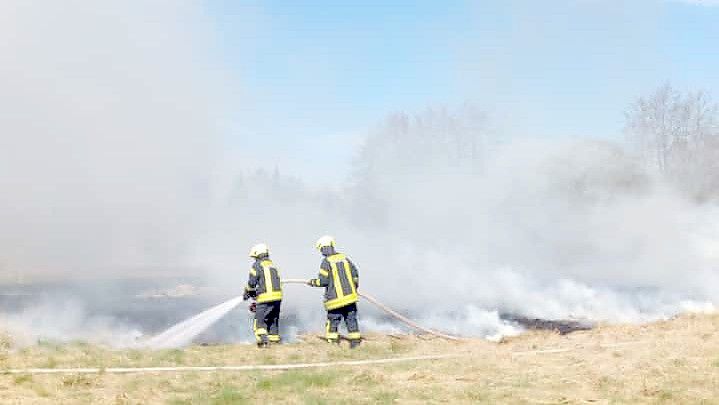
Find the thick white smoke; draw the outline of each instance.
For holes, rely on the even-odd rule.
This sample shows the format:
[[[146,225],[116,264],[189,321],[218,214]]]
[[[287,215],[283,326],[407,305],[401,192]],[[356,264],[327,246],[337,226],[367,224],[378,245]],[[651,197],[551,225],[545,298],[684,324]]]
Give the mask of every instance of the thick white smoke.
[[[420,165],[419,174],[394,178],[391,163],[380,170],[380,179],[390,191],[377,197],[385,202],[384,233],[377,236],[387,248],[385,257],[368,254],[364,265],[382,269],[383,276],[391,279],[376,285],[390,299],[418,313],[426,313],[420,303],[441,297],[434,310],[462,319],[472,306],[535,317],[625,321],[637,321],[672,315],[692,306],[691,300],[713,303],[718,282],[716,257],[706,249],[719,238],[717,223],[719,212],[713,205],[696,205],[670,187],[663,179],[646,172],[618,146],[603,142],[580,141],[558,142],[517,141],[494,149],[480,173],[467,174],[461,169]],[[392,293],[392,286],[408,286],[406,293]]]
[[[326,171],[353,172],[344,184],[329,184],[325,178],[299,179],[284,175],[283,166],[238,175],[226,191],[213,188],[212,169],[217,153],[218,123],[226,103],[215,66],[201,61],[211,60],[212,31],[199,6],[169,2],[124,2],[111,5],[79,1],[40,4],[17,1],[0,3],[0,159],[0,269],[5,277],[119,277],[148,275],[148,268],[181,274],[181,268],[194,267],[194,275],[206,276],[219,297],[240,293],[250,264],[246,252],[254,242],[268,242],[285,278],[315,277],[321,257],[312,248],[317,237],[331,233],[360,268],[362,289],[430,326],[456,333],[492,337],[517,331],[500,319],[506,313],[537,317],[641,322],[687,310],[708,310],[717,304],[719,249],[719,212],[715,205],[694,203],[663,177],[648,171],[619,142],[515,139],[497,143],[487,134],[485,116],[469,106],[456,113],[432,109],[412,119],[397,115],[371,134],[353,162],[342,167],[326,166]],[[33,337],[80,338],[131,327],[78,310],[92,304],[43,304],[4,318]],[[283,311],[305,330],[322,328],[321,291],[288,285]],[[364,326],[371,330],[395,330],[365,303],[361,305]],[[305,159],[318,159],[333,150],[320,150]]]
[[[73,0],[60,3],[4,1],[0,6],[0,170],[0,280],[27,283],[52,279],[67,281],[92,278],[105,279],[181,274],[187,267],[195,242],[205,229],[213,157],[217,150],[218,126],[227,104],[221,69],[214,65],[212,27],[201,5],[168,1],[126,1],[113,3]],[[4,295],[0,328],[28,338],[78,339],[125,344],[135,335],[134,329],[115,319],[115,310],[129,307],[117,298],[127,293],[119,285],[97,288],[93,285],[45,299],[38,286],[31,295]],[[98,313],[100,307],[108,310],[106,314]]]
[[[712,204],[698,204],[661,176],[646,169],[623,145],[606,141],[517,139],[503,144],[489,142],[481,126],[461,112],[458,118],[441,111],[428,111],[412,122],[397,116],[371,136],[356,161],[354,180],[343,185],[308,186],[278,174],[262,173],[245,175],[234,191],[227,216],[257,234],[237,233],[256,240],[265,240],[274,247],[276,260],[289,277],[313,277],[320,259],[311,249],[312,240],[325,232],[337,235],[341,248],[359,264],[364,290],[436,328],[461,333],[484,336],[515,333],[500,317],[501,313],[541,318],[635,322],[672,316],[680,312],[713,310],[718,282],[716,245],[719,240],[719,210]],[[316,323],[321,316],[318,294],[292,291],[292,304]]]
[[[203,220],[212,152],[216,145],[216,119],[223,101],[218,91],[217,74],[206,61],[212,59],[207,44],[212,34],[199,6],[169,2],[121,2],[113,4],[79,1],[57,3],[9,1],[0,3],[0,35],[4,38],[0,47],[0,170],[0,266],[24,275],[77,274],[106,276],[119,273],[117,269],[176,266],[180,264]]]
[[[31,345],[44,341],[76,341],[97,343],[114,347],[130,347],[134,346],[143,333],[136,327],[129,323],[122,322],[109,315],[90,315],[87,310],[87,304],[76,300],[48,300],[44,299],[31,306],[19,311],[8,313],[0,313],[0,321],[3,331],[10,334],[14,345],[19,346]]]

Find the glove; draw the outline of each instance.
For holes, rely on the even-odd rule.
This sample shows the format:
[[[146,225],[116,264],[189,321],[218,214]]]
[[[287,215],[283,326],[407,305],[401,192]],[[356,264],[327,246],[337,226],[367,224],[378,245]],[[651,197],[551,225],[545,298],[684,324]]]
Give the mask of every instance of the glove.
[[[251,298],[251,294],[250,291],[246,290],[245,289],[243,296],[243,301],[246,301]]]

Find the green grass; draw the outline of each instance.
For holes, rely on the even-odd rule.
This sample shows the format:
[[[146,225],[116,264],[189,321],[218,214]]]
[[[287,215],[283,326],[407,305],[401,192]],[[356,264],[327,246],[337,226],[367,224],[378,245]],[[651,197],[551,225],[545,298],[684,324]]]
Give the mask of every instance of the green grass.
[[[261,349],[265,351],[260,355],[259,361],[260,363],[265,364],[272,365],[277,364],[277,360],[274,353],[270,352],[269,349]]]
[[[229,384],[218,384],[207,390],[201,390],[193,394],[188,398],[176,397],[168,400],[167,403],[173,405],[203,404],[220,405],[248,404],[252,403],[246,394],[243,393],[240,389],[233,385]]]
[[[79,387],[77,386],[86,387],[91,387],[95,385],[96,378],[91,377],[86,375],[78,374],[62,376],[61,382],[64,387]]]
[[[365,385],[369,386],[379,384],[381,383],[382,379],[378,376],[368,371],[362,371],[358,375],[351,380],[353,384],[361,386]]]
[[[673,391],[668,389],[661,389],[657,396],[660,401],[664,401],[664,402],[668,401],[672,401],[674,397]]]
[[[304,401],[303,401],[305,405],[327,405],[333,403],[322,398],[311,395],[307,395],[304,399]]]
[[[15,384],[20,385],[34,381],[32,375],[28,374],[18,374],[13,377],[13,380]]]
[[[314,338],[295,344],[280,345],[269,350],[259,350],[251,345],[230,345],[157,351],[114,350],[78,343],[57,347],[49,343],[25,349],[10,348],[4,368],[32,368],[54,363],[59,367],[96,366],[231,365],[281,363],[310,363],[351,359],[386,358],[434,354],[455,354],[456,358],[433,361],[282,371],[149,373],[145,374],[53,375],[36,376],[0,374],[0,403],[133,403],[208,404],[281,403],[303,404],[446,403],[516,403],[520,402],[555,403],[699,403],[719,397],[719,339],[716,334],[719,320],[718,316],[688,317],[638,327],[630,325],[608,326],[594,331],[563,336],[547,333],[529,333],[497,345],[480,340],[460,343],[407,337],[372,336],[357,350],[333,346]],[[571,352],[531,356],[511,356],[531,348],[577,348]],[[653,343],[607,350],[599,346],[600,342],[647,340]],[[701,337],[711,333],[711,340]]]
[[[478,389],[473,389],[465,393],[466,399],[470,401],[471,402],[475,403],[487,400],[487,396],[482,392],[477,390]]]
[[[156,358],[163,364],[178,365],[184,365],[186,356],[185,351],[178,349],[173,349],[169,350],[165,350],[160,353]]]
[[[390,404],[395,402],[400,396],[398,392],[394,391],[386,390],[378,392],[373,395],[373,402],[380,404]]]
[[[231,386],[226,386],[221,388],[218,392],[211,397],[210,403],[218,405],[239,404],[249,403],[248,399],[236,388]]]
[[[406,343],[401,341],[395,340],[391,340],[390,343],[390,350],[392,353],[399,354],[408,352],[412,348]]]
[[[142,380],[138,378],[133,378],[123,384],[123,390],[126,391],[132,392],[137,390],[140,386],[142,382]]]
[[[49,356],[43,365],[42,363],[42,367],[45,368],[55,368],[58,366],[58,362],[56,358],[54,356],[50,356],[50,358]]]
[[[32,381],[29,385],[32,390],[37,395],[44,398],[50,396],[50,393],[48,389],[41,383],[36,381]]]
[[[134,362],[134,361],[138,361],[142,360],[145,355],[142,351],[138,350],[129,350],[127,354],[127,359]]]
[[[312,388],[322,388],[331,386],[338,376],[334,373],[304,371],[289,371],[267,377],[262,377],[256,381],[256,385],[257,389],[265,391],[301,389]]]

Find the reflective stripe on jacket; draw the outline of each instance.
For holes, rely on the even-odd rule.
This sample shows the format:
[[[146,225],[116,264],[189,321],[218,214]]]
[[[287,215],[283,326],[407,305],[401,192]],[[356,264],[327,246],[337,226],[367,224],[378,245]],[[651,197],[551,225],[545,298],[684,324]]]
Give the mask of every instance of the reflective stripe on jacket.
[[[357,292],[359,282],[358,271],[354,264],[343,254],[338,253],[325,257],[320,267],[319,278],[312,280],[313,285],[319,287],[325,287],[325,309],[330,310],[340,308],[353,303],[357,302],[359,298]]]
[[[251,268],[248,283],[248,290],[256,292],[256,301],[260,303],[282,300],[281,282],[278,270],[273,264],[271,260],[267,258],[257,259]]]

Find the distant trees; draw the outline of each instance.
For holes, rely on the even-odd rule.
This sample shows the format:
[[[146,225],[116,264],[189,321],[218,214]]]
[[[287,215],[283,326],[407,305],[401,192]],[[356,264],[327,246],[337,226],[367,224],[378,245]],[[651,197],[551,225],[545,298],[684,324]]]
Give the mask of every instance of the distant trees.
[[[265,169],[261,168],[251,172],[238,175],[232,191],[234,199],[247,200],[256,199],[266,201],[276,201],[281,202],[292,201],[305,197],[309,193],[304,183],[298,178],[280,173],[279,167],[275,167],[271,172]]]
[[[356,156],[353,167],[353,180],[351,189],[356,207],[354,211],[363,213],[357,222],[368,224],[386,223],[389,206],[404,195],[418,201],[432,193],[436,193],[438,176],[472,172],[480,170],[486,153],[487,118],[483,112],[471,105],[467,104],[455,110],[444,108],[429,108],[420,113],[413,115],[398,113],[388,116],[380,126],[370,134]]]
[[[363,170],[371,170],[377,163],[390,164],[394,167],[401,166],[427,166],[428,162],[445,163],[451,166],[479,164],[484,150],[486,116],[483,112],[470,105],[466,105],[454,112],[444,108],[428,108],[423,112],[412,116],[402,113],[391,114],[374,133],[370,135],[360,153],[358,162]]]
[[[700,91],[682,93],[669,84],[665,84],[648,96],[638,98],[625,113],[626,120],[625,131],[629,141],[641,155],[646,165],[673,179],[696,198],[703,200],[719,194],[719,108],[706,92]]]

